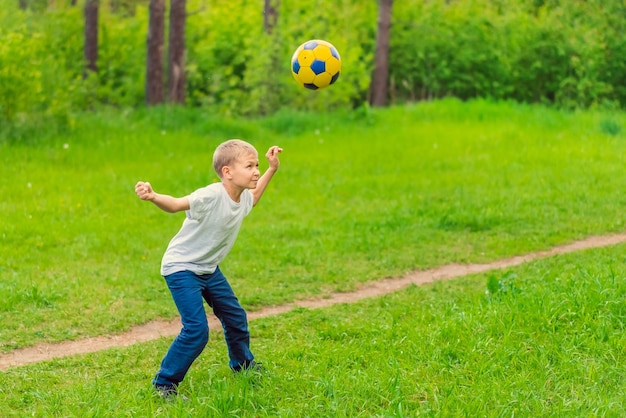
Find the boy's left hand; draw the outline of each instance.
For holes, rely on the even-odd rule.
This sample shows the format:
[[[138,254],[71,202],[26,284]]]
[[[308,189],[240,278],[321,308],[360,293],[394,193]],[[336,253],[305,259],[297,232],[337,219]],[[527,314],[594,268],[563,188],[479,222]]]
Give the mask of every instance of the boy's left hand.
[[[284,150],[278,146],[273,146],[271,147],[270,147],[265,156],[269,163],[270,167],[271,168],[275,170],[279,168],[280,162],[278,156],[278,154],[282,152]]]

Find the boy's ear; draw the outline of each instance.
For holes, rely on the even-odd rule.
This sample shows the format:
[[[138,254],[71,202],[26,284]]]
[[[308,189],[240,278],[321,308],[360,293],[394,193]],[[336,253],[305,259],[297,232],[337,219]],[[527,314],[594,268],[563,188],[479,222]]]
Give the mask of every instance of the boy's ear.
[[[222,170],[222,176],[223,178],[227,178],[230,177],[230,167],[227,166],[223,166],[221,172]]]

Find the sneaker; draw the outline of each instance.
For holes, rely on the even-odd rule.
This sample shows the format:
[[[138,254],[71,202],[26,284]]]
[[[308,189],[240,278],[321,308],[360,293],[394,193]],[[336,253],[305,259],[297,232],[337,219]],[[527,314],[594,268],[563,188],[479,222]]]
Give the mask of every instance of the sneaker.
[[[154,386],[157,393],[160,397],[164,399],[169,401],[173,400],[178,397],[180,399],[184,401],[188,401],[188,398],[183,395],[179,394],[176,385],[166,385],[158,384]]]
[[[245,362],[233,368],[232,367],[233,372],[238,373],[244,371],[260,372],[263,370],[262,363],[253,360],[251,361]]]

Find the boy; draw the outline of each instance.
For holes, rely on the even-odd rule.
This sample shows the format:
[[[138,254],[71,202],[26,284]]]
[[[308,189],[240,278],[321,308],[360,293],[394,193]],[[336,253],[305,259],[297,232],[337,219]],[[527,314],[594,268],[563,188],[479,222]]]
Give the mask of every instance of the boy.
[[[283,149],[277,146],[270,147],[266,154],[269,167],[261,177],[259,170],[258,153],[252,145],[244,141],[235,139],[227,141],[218,146],[213,155],[213,167],[222,181],[199,189],[184,197],[178,198],[154,192],[150,183],[140,181],[134,186],[139,199],[150,201],[162,210],[172,213],[186,210],[186,216],[180,230],[170,242],[162,260],[161,269],[181,317],[182,327],[181,332],[171,345],[152,383],[161,396],[168,398],[178,395],[177,388],[193,362],[200,354],[208,342],[209,330],[203,299],[209,305],[222,324],[230,358],[229,365],[234,372],[259,368],[250,349],[250,338],[246,313],[219,267],[233,245],[243,219],[259,201],[268,184],[280,165],[278,155]]]

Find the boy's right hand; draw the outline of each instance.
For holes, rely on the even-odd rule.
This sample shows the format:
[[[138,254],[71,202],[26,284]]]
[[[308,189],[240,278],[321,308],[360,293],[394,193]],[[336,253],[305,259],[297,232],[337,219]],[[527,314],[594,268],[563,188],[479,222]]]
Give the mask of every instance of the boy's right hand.
[[[140,181],[136,184],[135,189],[135,191],[138,197],[143,200],[147,200],[152,201],[155,197],[155,193],[152,188],[151,184],[148,182],[144,182]]]

